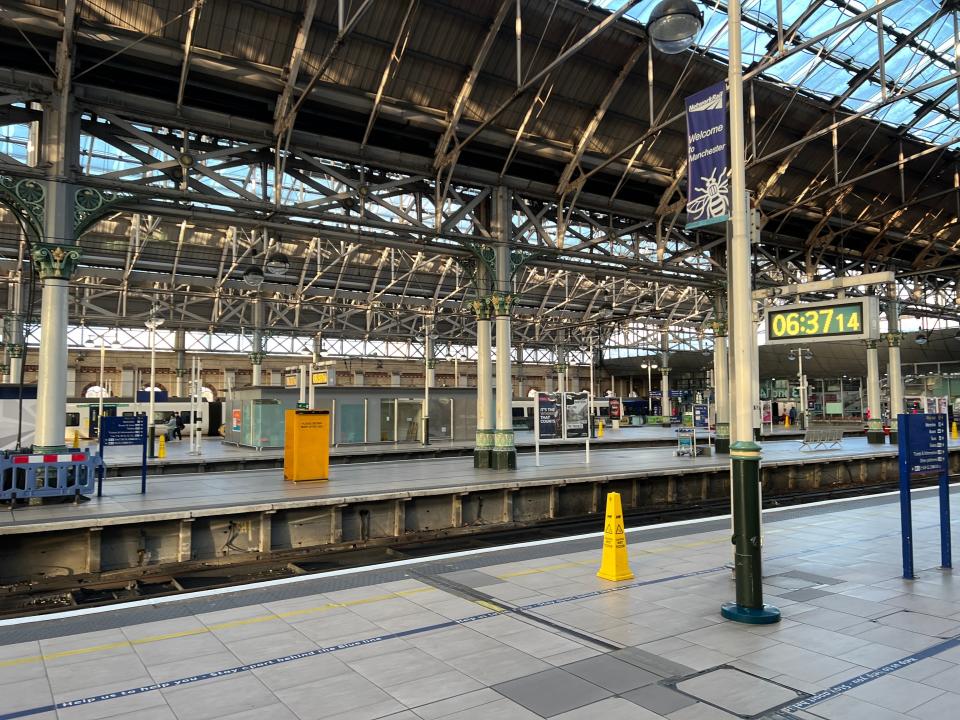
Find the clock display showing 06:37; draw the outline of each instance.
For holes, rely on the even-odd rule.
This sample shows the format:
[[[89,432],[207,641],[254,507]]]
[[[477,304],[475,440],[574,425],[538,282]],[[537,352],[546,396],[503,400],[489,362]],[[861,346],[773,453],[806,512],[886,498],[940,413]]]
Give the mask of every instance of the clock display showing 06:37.
[[[864,312],[864,303],[858,301],[852,302],[845,302],[824,304],[796,305],[780,309],[770,309],[767,313],[767,324],[768,340],[778,340],[862,336],[868,333],[869,321],[865,321]]]

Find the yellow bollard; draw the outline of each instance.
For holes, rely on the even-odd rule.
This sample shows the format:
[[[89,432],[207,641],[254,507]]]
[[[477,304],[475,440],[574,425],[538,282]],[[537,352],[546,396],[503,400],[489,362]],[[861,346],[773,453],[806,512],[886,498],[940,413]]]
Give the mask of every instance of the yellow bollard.
[[[79,449],[80,443],[79,431],[75,430],[73,435],[72,448]]]
[[[157,457],[163,460],[166,456],[165,435],[161,434],[159,437],[159,443]]]
[[[789,429],[791,427],[789,414],[788,414],[784,416],[784,427],[785,429]]]
[[[605,524],[601,567],[597,574],[599,578],[612,581],[631,580],[634,576],[629,568],[621,500],[619,493],[609,492],[607,496]]]
[[[958,425],[957,421],[953,421],[951,431],[951,439],[960,439],[960,430],[958,430]]]
[[[597,435],[598,438],[602,438],[604,434],[604,424],[602,420],[598,422]]]

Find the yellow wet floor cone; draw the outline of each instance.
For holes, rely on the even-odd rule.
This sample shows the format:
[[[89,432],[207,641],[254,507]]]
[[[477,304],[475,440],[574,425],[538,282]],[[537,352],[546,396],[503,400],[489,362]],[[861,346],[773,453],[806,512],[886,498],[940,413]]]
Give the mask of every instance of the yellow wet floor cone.
[[[960,431],[958,431],[958,425],[957,421],[953,421],[951,431],[951,439],[960,439]]]
[[[610,492],[607,496],[605,524],[601,568],[597,574],[599,578],[612,581],[631,580],[634,576],[629,567],[620,493]]]
[[[159,438],[159,443],[157,455],[158,458],[163,459],[166,457],[165,436],[161,434]]]
[[[784,428],[788,430],[791,426],[790,419],[789,415],[785,415],[784,418]]]
[[[80,445],[80,441],[79,432],[75,429],[73,436],[72,448],[79,449]]]

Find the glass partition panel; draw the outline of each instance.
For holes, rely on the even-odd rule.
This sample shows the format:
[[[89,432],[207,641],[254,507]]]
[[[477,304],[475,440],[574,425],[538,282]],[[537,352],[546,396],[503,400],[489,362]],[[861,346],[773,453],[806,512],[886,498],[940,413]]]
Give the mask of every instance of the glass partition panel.
[[[337,405],[337,443],[361,443],[365,441],[364,434],[364,426],[365,414],[363,401],[349,401],[341,400]]]
[[[421,415],[422,403],[420,400],[408,399],[400,399],[397,401],[398,413],[398,423],[397,442],[417,442],[421,440]]]
[[[437,397],[431,396],[429,403],[429,407],[430,429],[429,434],[431,439],[441,439],[443,440],[452,439],[453,435],[453,429],[451,419],[451,408],[452,400],[448,397]]]
[[[380,399],[380,442],[396,442],[396,408],[394,399]]]

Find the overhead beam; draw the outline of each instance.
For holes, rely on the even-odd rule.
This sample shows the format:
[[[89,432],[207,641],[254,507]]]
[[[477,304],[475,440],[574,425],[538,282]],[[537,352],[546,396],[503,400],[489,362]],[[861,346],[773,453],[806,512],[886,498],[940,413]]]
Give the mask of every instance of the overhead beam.
[[[580,135],[573,156],[565,167],[558,182],[558,195],[565,195],[568,189],[569,183],[586,149],[592,140],[610,105],[619,92],[623,84],[643,54],[646,48],[646,44],[638,43],[622,67],[614,81],[608,89],[587,126]]]
[[[200,12],[203,6],[204,0],[195,0],[191,7],[189,14],[186,34],[184,42],[184,54],[181,69],[178,87],[177,100],[176,104],[178,109],[182,107],[190,65],[193,43],[193,35]]]

